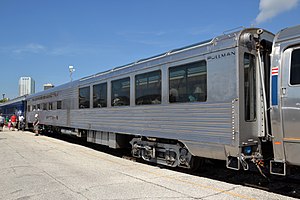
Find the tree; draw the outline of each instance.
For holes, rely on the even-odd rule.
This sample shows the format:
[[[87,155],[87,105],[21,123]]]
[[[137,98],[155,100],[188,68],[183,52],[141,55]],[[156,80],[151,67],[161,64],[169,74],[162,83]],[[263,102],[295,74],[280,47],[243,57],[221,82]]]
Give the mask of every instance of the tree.
[[[5,99],[1,99],[0,102],[1,103],[3,103],[9,101],[9,98],[3,98]]]

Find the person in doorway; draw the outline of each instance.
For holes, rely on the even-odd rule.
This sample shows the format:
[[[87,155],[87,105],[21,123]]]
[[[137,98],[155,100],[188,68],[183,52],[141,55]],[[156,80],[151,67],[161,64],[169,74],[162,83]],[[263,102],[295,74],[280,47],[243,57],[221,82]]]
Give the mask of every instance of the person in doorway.
[[[40,135],[39,134],[39,122],[40,124],[38,114],[35,114],[35,119],[33,123],[35,135],[36,136]]]

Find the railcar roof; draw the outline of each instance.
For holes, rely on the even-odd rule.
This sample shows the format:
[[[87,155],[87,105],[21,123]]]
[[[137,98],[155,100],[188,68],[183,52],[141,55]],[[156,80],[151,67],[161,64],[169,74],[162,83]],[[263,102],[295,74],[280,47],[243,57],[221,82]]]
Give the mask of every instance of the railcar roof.
[[[111,74],[120,70],[126,69],[140,65],[144,63],[166,58],[169,56],[171,56],[184,52],[198,48],[203,48],[207,52],[212,52],[212,47],[209,51],[207,46],[214,46],[214,50],[218,51],[222,48],[227,48],[230,46],[237,45],[238,41],[240,40],[236,39],[246,30],[256,30],[259,28],[252,28],[238,27],[238,28],[223,32],[223,34],[208,40],[207,40],[190,45],[179,48],[174,49],[157,55],[142,59],[139,60],[128,64],[116,67],[106,71],[95,74],[79,79],[79,82],[83,82],[96,77],[103,77],[108,78],[110,73]],[[263,31],[265,31],[273,35],[273,34],[265,30]],[[235,31],[232,30],[237,30]]]
[[[188,50],[194,48],[211,44],[214,40],[216,38],[212,38],[214,39],[211,39],[200,42],[190,45],[180,48],[178,48],[153,56],[147,58],[141,59],[135,62],[113,68],[109,70],[85,77],[81,78],[80,81],[81,81],[96,77],[109,73],[115,71],[125,68],[130,67],[134,65],[140,64],[144,62],[150,61],[156,59],[157,59],[173,54],[177,53],[181,51]]]
[[[42,91],[41,91],[37,93],[26,96],[26,99],[30,99],[38,97],[44,95],[57,92],[58,91],[72,87],[73,85],[77,85],[79,81],[77,80],[69,82],[68,82],[61,85],[56,86],[52,88]]]
[[[27,95],[25,95],[23,96],[17,97],[6,102],[0,104],[0,107],[3,106],[12,104],[18,102],[24,101],[25,100]]]
[[[50,89],[33,94],[27,97],[27,99],[35,98],[35,97],[47,94],[54,92],[80,84],[80,82],[84,82],[91,79],[91,80],[96,77],[101,77],[99,76],[107,77],[112,73],[123,70],[123,69],[127,69],[131,67],[136,66],[143,63],[149,62],[160,59],[183,52],[197,48],[205,47],[211,45],[220,44],[220,41],[232,38],[234,38],[238,37],[240,33],[246,29],[247,28],[243,28],[241,29],[233,32],[227,33],[224,32],[222,35],[215,37],[211,39],[200,42],[190,45],[179,48],[174,49],[157,55],[142,59],[139,60],[125,65],[120,66],[98,73],[67,83],[64,84]],[[233,40],[234,43],[238,40]]]
[[[275,42],[275,43],[277,42],[281,42],[283,41],[292,39],[296,37],[299,37],[300,33],[300,25],[298,25],[296,26],[283,29],[276,34],[277,38]]]

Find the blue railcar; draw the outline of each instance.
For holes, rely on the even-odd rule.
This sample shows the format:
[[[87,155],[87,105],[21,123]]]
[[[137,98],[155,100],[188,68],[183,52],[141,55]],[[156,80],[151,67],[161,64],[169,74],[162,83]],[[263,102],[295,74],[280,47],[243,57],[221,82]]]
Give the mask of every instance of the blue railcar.
[[[8,101],[4,103],[0,104],[0,114],[1,112],[4,117],[9,117],[15,114],[19,116],[21,115],[25,116],[26,104],[26,99],[25,101],[26,96],[27,95],[19,97],[18,97],[14,99]]]

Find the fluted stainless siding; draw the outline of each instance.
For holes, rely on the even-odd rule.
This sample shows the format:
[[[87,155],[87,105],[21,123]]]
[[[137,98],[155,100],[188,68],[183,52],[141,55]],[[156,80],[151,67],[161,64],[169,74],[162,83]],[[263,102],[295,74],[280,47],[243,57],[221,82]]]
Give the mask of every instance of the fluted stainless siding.
[[[232,104],[231,103],[216,103],[212,104],[202,103],[188,103],[152,106],[146,106],[124,107],[105,109],[107,108],[99,109],[77,110],[71,110],[71,127],[81,128],[95,130],[142,135],[145,136],[184,140],[188,140],[200,142],[205,142],[232,145]]]

